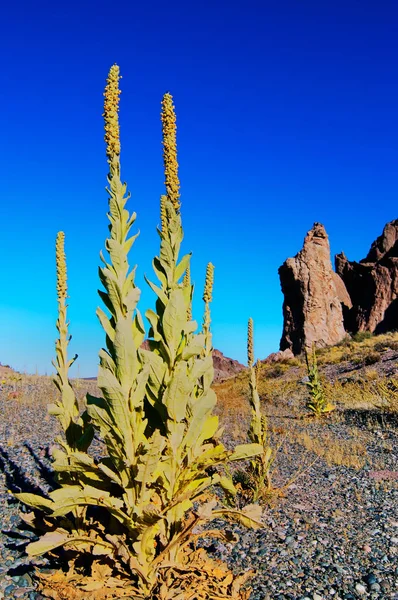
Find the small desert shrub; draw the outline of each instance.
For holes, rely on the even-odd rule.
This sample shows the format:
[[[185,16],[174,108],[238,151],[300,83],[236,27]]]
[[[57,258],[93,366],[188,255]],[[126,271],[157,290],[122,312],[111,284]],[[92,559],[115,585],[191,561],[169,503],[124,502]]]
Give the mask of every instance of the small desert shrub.
[[[289,369],[289,365],[286,363],[279,362],[266,371],[266,376],[270,378],[276,378],[280,377],[286,373]]]
[[[347,353],[346,346],[335,345],[337,346],[330,347],[326,349],[322,352],[318,351],[318,364],[321,365],[334,364],[338,364],[344,360]]]
[[[366,379],[369,381],[377,381],[379,378],[379,374],[377,370],[375,369],[367,369],[365,373]]]
[[[335,406],[329,402],[324,392],[324,386],[321,380],[320,375],[318,370],[315,346],[313,346],[311,358],[306,351],[306,359],[308,380],[307,385],[310,397],[307,403],[307,407],[314,415],[318,417],[325,413],[328,413],[334,410]]]
[[[373,351],[368,353],[364,356],[364,364],[367,366],[380,362],[381,358],[380,354],[377,352]]]
[[[382,352],[390,350],[397,351],[398,351],[398,340],[391,339],[387,338],[382,341],[378,342],[374,345],[374,350],[377,352]]]
[[[367,366],[375,364],[381,360],[381,356],[378,352],[368,351],[369,352],[361,353],[356,355],[351,358],[351,362],[355,365],[361,366],[362,365]]]
[[[342,340],[335,345],[335,347],[347,347],[350,343],[352,339],[353,338],[349,335],[346,335]]]
[[[366,341],[364,340],[368,340],[372,339],[373,335],[371,332],[367,331],[362,331],[355,334],[354,334],[353,338],[352,338],[354,342],[360,343]]]

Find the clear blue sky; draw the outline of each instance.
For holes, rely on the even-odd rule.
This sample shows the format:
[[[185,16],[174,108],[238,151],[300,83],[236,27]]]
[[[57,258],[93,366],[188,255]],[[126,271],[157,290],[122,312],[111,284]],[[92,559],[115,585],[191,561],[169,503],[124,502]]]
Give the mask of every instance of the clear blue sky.
[[[153,297],[142,276],[152,276],[151,260],[158,250],[158,199],[163,190],[160,103],[164,91],[172,92],[176,104],[185,250],[193,252],[192,273],[196,286],[195,317],[201,319],[201,298],[206,262],[216,264],[213,312],[214,345],[229,356],[245,361],[247,317],[254,317],[256,354],[260,359],[278,348],[282,325],[282,299],[277,269],[287,257],[296,254],[314,221],[323,222],[331,240],[332,254],[344,250],[350,259],[361,260],[387,221],[397,218],[398,174],[398,5],[396,0],[267,0],[182,2],[76,1],[22,1],[3,5],[0,40],[1,63],[1,196],[0,361],[29,372],[52,372],[56,313],[54,243],[57,230],[65,230],[70,292],[71,352],[77,352],[80,376],[96,375],[97,355],[104,337],[96,319],[99,253],[107,233],[106,166],[102,117],[103,88],[109,67],[117,61],[123,73],[121,107],[122,171],[132,193],[130,208],[137,211],[140,234],[131,259],[138,264],[137,282],[142,289],[141,310],[153,305]]]

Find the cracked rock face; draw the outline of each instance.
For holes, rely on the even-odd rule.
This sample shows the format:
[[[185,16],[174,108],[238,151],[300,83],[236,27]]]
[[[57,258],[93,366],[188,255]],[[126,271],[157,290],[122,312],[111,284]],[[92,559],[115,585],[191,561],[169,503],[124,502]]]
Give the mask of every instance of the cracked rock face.
[[[282,291],[284,295],[283,312],[284,321],[283,330],[280,346],[281,351],[289,349],[296,355],[314,344],[319,347],[337,344],[346,336],[343,320],[342,304],[351,307],[351,301],[344,282],[333,270],[331,262],[329,240],[323,225],[319,223],[315,223],[312,229],[307,233],[302,250],[293,258],[288,258],[279,269],[279,273]]]
[[[344,282],[352,301],[352,308],[344,307],[343,311],[346,330],[353,334],[359,331],[368,331],[376,333],[382,333],[398,328],[398,218],[386,225],[381,235],[372,243],[369,253],[365,258],[358,262],[348,260],[344,253],[336,255],[335,260],[336,271]]]

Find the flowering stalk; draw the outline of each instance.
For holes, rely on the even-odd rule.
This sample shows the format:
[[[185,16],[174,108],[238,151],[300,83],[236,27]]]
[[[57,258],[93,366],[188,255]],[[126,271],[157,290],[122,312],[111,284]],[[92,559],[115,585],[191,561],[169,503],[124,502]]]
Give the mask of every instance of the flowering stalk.
[[[205,336],[205,353],[210,354],[212,350],[212,345],[210,329],[211,318],[210,315],[210,304],[212,300],[212,296],[214,280],[214,266],[211,262],[207,264],[203,300],[205,305],[203,321],[203,325],[202,329]]]
[[[168,198],[172,203],[178,213],[180,209],[180,184],[178,176],[177,148],[176,139],[176,117],[172,98],[171,94],[167,93],[163,96],[162,105],[162,111],[161,115],[163,139],[163,153],[165,177],[165,184]]]
[[[68,361],[68,346],[70,339],[68,332],[67,311],[67,276],[66,259],[64,247],[65,235],[61,230],[57,235],[56,240],[56,270],[58,315],[56,326],[59,336],[55,344],[56,354],[56,358],[53,364],[56,369],[56,375],[53,381],[61,394],[60,400],[49,407],[50,413],[55,415],[59,420],[63,430],[66,434],[67,442],[70,447],[75,447],[78,438],[81,431],[76,430],[76,422],[79,417],[79,410],[76,397],[68,376],[68,372],[70,367],[76,359],[77,355],[72,359]]]
[[[251,317],[248,322],[247,349],[247,356],[249,369],[250,401],[252,412],[252,418],[248,434],[251,441],[259,444],[263,447],[263,452],[250,461],[252,474],[254,477],[254,493],[253,498],[256,502],[262,496],[264,497],[271,487],[270,476],[270,467],[273,461],[273,451],[268,445],[268,428],[266,416],[261,414],[260,401],[259,395],[257,389],[257,372],[258,368],[254,364],[253,321]]]
[[[161,195],[160,200],[160,208],[161,228],[162,233],[166,233],[167,229],[167,210],[166,206],[167,202],[167,196],[165,195]]]

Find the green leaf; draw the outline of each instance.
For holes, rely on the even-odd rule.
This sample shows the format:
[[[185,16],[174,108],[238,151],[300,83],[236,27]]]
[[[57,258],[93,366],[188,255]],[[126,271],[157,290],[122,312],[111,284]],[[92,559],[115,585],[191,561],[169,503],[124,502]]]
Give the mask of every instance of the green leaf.
[[[175,370],[163,396],[163,402],[167,408],[170,418],[177,422],[182,421],[186,416],[186,408],[189,396],[193,391],[191,383],[187,376],[185,362],[180,362]]]
[[[137,349],[134,343],[131,315],[128,314],[124,317],[119,317],[115,326],[115,337],[113,342],[114,354],[114,359],[117,366],[117,378],[120,382],[120,385],[125,388],[130,388],[137,373],[138,369],[138,364]],[[97,376],[99,380],[100,375]]]
[[[135,349],[139,349],[143,342],[145,338],[145,328],[143,320],[140,311],[136,309],[136,313],[132,324],[133,338]]]
[[[180,344],[186,322],[186,308],[181,287],[171,291],[169,301],[166,305],[162,320],[163,330],[166,342],[173,360],[176,355],[177,350]]]
[[[159,398],[159,392],[163,384],[167,368],[161,357],[153,352],[142,349],[140,349],[140,356],[142,356],[144,362],[149,365],[149,372],[148,383],[152,393],[154,397]]]
[[[58,529],[52,532],[48,532],[44,535],[37,541],[29,544],[26,548],[26,551],[29,556],[39,556],[44,554],[61,546],[64,546],[67,541],[71,538],[70,534],[66,531],[62,529]]]
[[[145,279],[148,284],[155,293],[164,306],[166,306],[168,302],[168,299],[166,295],[162,290],[162,289],[157,286],[150,281],[145,277]]]
[[[261,444],[256,443],[246,444],[237,445],[232,453],[228,458],[233,461],[238,460],[246,459],[260,454],[263,452],[263,448]]]
[[[190,253],[182,257],[181,261],[179,263],[175,268],[174,278],[174,282],[177,283],[185,273],[188,266],[189,265],[192,254],[193,253]]]
[[[148,309],[145,314],[150,324],[151,328],[150,337],[154,337],[154,340],[158,341],[162,338],[159,332],[159,314],[158,316],[152,309]]]
[[[105,440],[109,451],[112,456],[121,456],[123,444],[123,436],[120,430],[114,424],[105,401],[103,398],[97,398],[87,393],[87,412],[90,417],[95,428],[99,429],[101,437]]]
[[[223,489],[226,492],[227,496],[231,496],[233,497],[236,495],[237,491],[235,487],[231,478],[225,476],[221,476],[219,482],[219,484]]]
[[[222,509],[213,511],[213,518],[222,517],[228,517],[233,519],[241,523],[246,527],[256,529],[264,527],[261,521],[262,511],[261,506],[253,504],[244,507],[241,511],[229,509]]]
[[[182,360],[188,360],[194,356],[200,356],[203,350],[205,343],[205,337],[203,334],[199,334],[194,336],[193,340],[184,348],[182,355]]]
[[[130,417],[126,395],[118,380],[112,372],[100,366],[98,372],[98,386],[102,391],[106,399],[109,413],[112,415],[112,420],[122,435],[124,443],[124,453],[129,462],[133,463],[134,453],[132,439],[132,434],[130,426]]]
[[[106,334],[110,339],[113,343],[115,335],[115,332],[111,324],[109,319],[102,309],[101,308],[97,308],[96,314]]]
[[[201,397],[197,402],[192,404],[193,415],[190,421],[186,435],[183,442],[185,447],[192,448],[200,437],[207,418],[211,413],[216,403],[217,399],[214,391],[210,389],[206,395]]]
[[[213,360],[211,354],[205,358],[201,359],[196,359],[189,374],[190,379],[195,382],[207,372],[213,370]]]
[[[156,275],[161,283],[163,288],[166,288],[168,284],[167,279],[167,273],[164,267],[163,266],[162,261],[157,257],[155,257],[152,262],[153,268],[155,272]]]
[[[34,494],[30,493],[18,493],[13,495],[22,502],[27,505],[44,511],[45,512],[53,511],[55,507],[54,502],[50,499]]]

